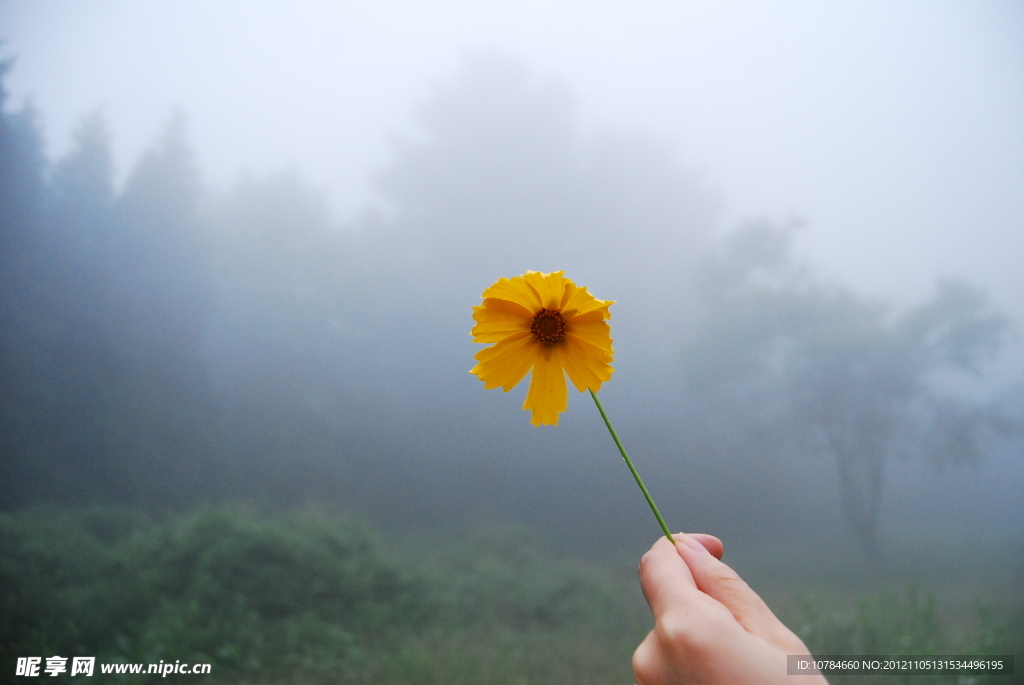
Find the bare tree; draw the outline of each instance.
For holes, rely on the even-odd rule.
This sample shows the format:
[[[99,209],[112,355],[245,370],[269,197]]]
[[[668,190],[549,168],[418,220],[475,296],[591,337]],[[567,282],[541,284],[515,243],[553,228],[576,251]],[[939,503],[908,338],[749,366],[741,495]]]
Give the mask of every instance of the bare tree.
[[[984,362],[996,356],[1008,330],[1007,318],[990,310],[985,296],[972,285],[942,280],[932,301],[896,316],[888,304],[857,295],[845,287],[825,282],[792,259],[789,245],[795,226],[779,228],[763,222],[745,226],[726,242],[724,253],[707,265],[702,276],[702,289],[708,312],[701,329],[688,343],[685,356],[689,382],[694,390],[744,408],[737,415],[760,443],[788,449],[796,446],[833,457],[837,465],[844,513],[860,541],[873,553],[877,547],[877,529],[887,460],[900,454],[919,454],[934,460],[969,461],[977,458],[992,435],[1020,433],[1020,423],[1007,416],[1003,402],[981,405],[940,394],[934,378],[951,370],[980,375]]]

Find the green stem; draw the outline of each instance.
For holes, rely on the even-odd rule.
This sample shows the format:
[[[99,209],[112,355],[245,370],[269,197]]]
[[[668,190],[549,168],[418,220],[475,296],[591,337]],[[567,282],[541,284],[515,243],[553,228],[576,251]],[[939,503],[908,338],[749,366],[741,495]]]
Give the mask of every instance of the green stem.
[[[665,522],[647,489],[625,450],[612,425],[595,392],[590,389],[590,393],[613,439],[648,503],[659,523],[665,535],[670,541],[675,542]]]

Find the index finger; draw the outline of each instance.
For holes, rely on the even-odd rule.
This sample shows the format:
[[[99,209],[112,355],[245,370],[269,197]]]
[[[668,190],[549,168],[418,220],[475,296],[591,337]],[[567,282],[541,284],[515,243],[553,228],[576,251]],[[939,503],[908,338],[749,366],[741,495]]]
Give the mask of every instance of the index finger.
[[[656,621],[666,612],[669,607],[678,606],[690,600],[694,593],[699,593],[691,571],[681,557],[672,542],[662,536],[641,559],[639,567],[639,575],[641,588]]]

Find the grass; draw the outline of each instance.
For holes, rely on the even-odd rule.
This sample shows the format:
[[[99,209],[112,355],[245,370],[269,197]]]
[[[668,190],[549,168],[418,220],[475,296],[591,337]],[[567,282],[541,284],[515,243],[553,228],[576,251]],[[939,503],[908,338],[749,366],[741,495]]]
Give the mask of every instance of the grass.
[[[162,659],[212,663],[215,683],[466,683],[513,684],[631,683],[630,655],[651,625],[631,568],[558,556],[522,527],[490,526],[457,538],[384,546],[376,532],[360,522],[312,507],[274,514],[243,507],[212,508],[157,518],[132,509],[41,507],[0,515],[0,680],[12,680],[16,656],[96,656],[98,662],[154,663]],[[842,583],[852,564],[838,556],[816,568],[818,581],[800,576],[795,564],[787,574],[776,558],[738,549],[734,563],[815,653],[962,654],[1024,654],[1024,610],[1018,582],[959,584],[959,601],[951,604],[935,579],[908,585],[896,581],[900,573]],[[833,676],[832,683],[904,682],[898,679]],[[1024,682],[1022,675],[970,682]],[[919,675],[907,683],[951,682]],[[133,682],[147,682],[146,676],[123,676]]]

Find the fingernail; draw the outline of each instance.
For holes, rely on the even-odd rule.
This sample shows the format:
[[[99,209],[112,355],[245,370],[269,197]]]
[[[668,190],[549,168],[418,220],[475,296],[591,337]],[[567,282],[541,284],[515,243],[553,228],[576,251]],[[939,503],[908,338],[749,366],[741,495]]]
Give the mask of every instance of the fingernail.
[[[710,554],[706,548],[701,543],[691,536],[680,534],[682,541],[687,547],[696,552],[702,552],[705,554]]]

